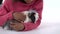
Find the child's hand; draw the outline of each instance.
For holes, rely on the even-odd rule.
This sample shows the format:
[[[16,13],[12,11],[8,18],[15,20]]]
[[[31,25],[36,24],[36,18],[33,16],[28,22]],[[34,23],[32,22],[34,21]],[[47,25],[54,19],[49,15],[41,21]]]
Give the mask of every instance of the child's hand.
[[[22,13],[17,12],[13,13],[14,20],[15,18],[16,20],[21,22],[22,20],[24,22],[26,18],[26,17],[27,16]]]
[[[24,25],[21,23],[15,22],[17,23],[10,22],[10,28],[13,30],[19,31],[24,29]]]

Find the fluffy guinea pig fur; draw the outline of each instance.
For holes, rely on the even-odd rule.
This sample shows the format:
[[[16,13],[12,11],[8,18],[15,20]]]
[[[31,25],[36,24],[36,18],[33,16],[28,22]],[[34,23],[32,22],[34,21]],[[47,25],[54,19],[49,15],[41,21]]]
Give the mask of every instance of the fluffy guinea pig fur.
[[[36,23],[37,19],[38,21],[39,15],[36,11],[25,11],[23,12],[26,16],[26,18],[24,22],[24,23],[33,22],[31,23]]]

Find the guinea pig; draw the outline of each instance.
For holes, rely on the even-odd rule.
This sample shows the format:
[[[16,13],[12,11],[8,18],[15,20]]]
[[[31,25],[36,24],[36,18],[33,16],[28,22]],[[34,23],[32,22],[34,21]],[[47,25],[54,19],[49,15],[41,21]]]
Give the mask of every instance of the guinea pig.
[[[26,16],[26,18],[24,22],[24,23],[33,22],[31,23],[36,23],[37,19],[38,21],[39,15],[36,11],[25,11],[23,12]]]

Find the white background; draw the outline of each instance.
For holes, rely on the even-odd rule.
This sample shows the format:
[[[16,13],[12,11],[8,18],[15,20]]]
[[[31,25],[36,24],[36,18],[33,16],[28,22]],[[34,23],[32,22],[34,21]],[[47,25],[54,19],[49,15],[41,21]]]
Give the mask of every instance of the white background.
[[[44,7],[43,5],[44,9],[43,7],[42,20],[41,24],[37,29],[33,30],[24,32],[18,32],[12,31],[4,30],[0,28],[0,34],[60,34],[60,0],[44,0]]]

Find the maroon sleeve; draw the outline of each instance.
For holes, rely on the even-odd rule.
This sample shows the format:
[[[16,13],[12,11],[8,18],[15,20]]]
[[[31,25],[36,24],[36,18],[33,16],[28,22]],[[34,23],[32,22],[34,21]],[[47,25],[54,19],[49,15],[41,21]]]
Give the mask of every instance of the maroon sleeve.
[[[41,19],[42,18],[42,14],[43,4],[43,0],[39,0],[34,6],[33,8],[39,13],[39,18]]]
[[[3,25],[8,19],[12,19],[12,15],[13,11],[10,11],[7,3],[8,3],[7,0],[6,0],[0,9],[0,26],[4,26]]]

